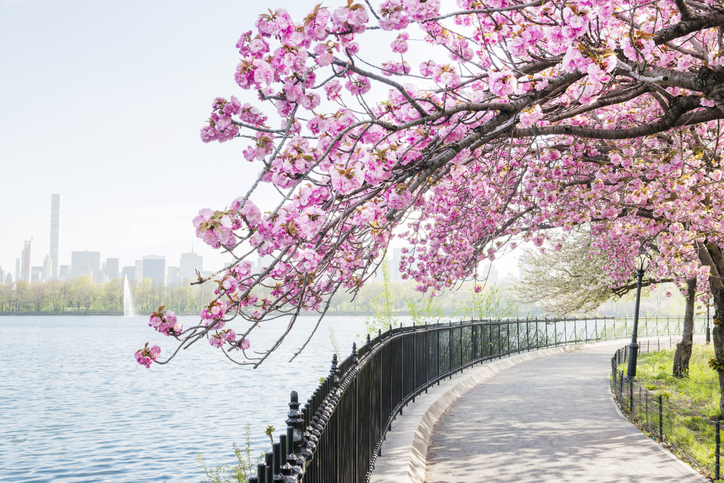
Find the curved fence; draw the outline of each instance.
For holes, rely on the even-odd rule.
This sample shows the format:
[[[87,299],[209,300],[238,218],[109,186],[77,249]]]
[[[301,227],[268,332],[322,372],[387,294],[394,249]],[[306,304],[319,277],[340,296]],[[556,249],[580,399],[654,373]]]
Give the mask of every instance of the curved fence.
[[[257,475],[249,479],[250,483],[294,482],[317,483],[357,483],[368,482],[383,443],[395,417],[403,412],[404,407],[434,384],[476,364],[516,353],[550,347],[631,337],[632,319],[601,318],[551,318],[463,322],[390,328],[385,333],[381,332],[358,350],[354,344],[351,355],[338,365],[335,354],[330,373],[301,408],[297,393],[292,391],[286,431],[266,454],[265,463],[258,464]],[[682,320],[672,318],[640,318],[639,323],[639,337],[680,335]],[[697,320],[696,328],[703,331],[703,322]]]
[[[628,359],[628,347],[622,347],[616,351],[611,360],[611,387],[614,397],[622,411],[639,429],[672,451],[680,458],[715,480],[722,478],[720,461],[722,456],[720,421],[714,420],[676,403],[670,399],[665,391],[653,391],[634,381],[627,379],[623,370],[618,370]],[[664,346],[654,346],[643,344],[639,350],[639,354],[667,348]]]

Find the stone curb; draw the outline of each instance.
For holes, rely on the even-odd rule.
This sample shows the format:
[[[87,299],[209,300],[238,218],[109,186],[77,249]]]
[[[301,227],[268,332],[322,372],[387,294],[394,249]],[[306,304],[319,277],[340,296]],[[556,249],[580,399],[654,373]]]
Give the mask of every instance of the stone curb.
[[[381,450],[382,455],[377,458],[375,469],[372,473],[370,483],[425,483],[427,450],[434,426],[443,413],[459,398],[478,384],[505,370],[518,364],[546,356],[579,350],[592,344],[578,344],[522,353],[487,363],[470,369],[428,389],[428,392],[417,397],[415,403],[404,408],[401,416],[394,421]],[[620,345],[622,341],[617,339],[602,344]]]

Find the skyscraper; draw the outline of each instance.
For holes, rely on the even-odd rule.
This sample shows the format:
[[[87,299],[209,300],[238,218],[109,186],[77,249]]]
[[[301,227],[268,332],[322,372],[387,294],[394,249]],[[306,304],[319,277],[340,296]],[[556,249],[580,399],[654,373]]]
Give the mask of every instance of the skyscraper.
[[[32,239],[24,242],[24,249],[22,250],[21,263],[21,269],[20,278],[26,282],[30,283],[31,269],[30,263],[30,259],[31,245]]]
[[[195,281],[197,280],[196,271],[203,271],[203,257],[192,252],[190,253],[181,253],[180,266],[181,276],[185,284],[188,280]]]
[[[52,260],[49,255],[46,255],[43,264],[42,280],[44,281],[51,280],[53,269],[54,269]],[[57,268],[55,271],[57,272]]]
[[[105,273],[109,281],[114,279],[120,276],[120,267],[119,258],[107,258],[105,265]]]
[[[82,276],[87,275],[94,279],[100,270],[100,252],[94,252],[85,251],[81,252],[71,252],[71,272],[70,274],[71,278],[76,278]]]
[[[164,286],[166,285],[166,265],[164,256],[144,256],[142,260],[143,264],[143,277],[151,279],[152,283],[158,284]]]
[[[56,279],[58,278],[59,262],[59,241],[60,219],[61,194],[51,194],[51,216],[50,239],[50,258],[52,263],[51,268],[52,269],[51,278]]]

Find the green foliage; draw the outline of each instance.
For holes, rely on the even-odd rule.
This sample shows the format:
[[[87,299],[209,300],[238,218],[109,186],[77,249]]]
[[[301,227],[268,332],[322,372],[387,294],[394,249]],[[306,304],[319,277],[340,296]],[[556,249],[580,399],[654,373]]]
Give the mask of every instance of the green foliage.
[[[653,437],[658,438],[658,413],[656,399],[660,394],[665,401],[663,424],[665,441],[668,447],[686,461],[693,461],[706,472],[713,470],[715,445],[713,425],[713,419],[720,419],[719,404],[719,387],[717,373],[708,367],[708,361],[713,355],[713,348],[709,346],[694,345],[689,365],[689,377],[681,379],[672,376],[674,349],[639,355],[637,367],[637,381],[641,386],[642,391],[648,390],[648,402],[645,394],[640,394],[631,419]],[[624,400],[627,400],[627,389],[624,389]],[[625,370],[626,364],[621,364],[620,369]]]
[[[463,305],[456,315],[461,318],[466,319],[474,318],[475,319],[495,319],[514,318],[519,316],[519,308],[517,303],[513,300],[504,298],[501,290],[495,286],[491,286],[486,290],[481,290],[476,292],[475,288],[471,289],[471,295],[472,301]]]
[[[383,277],[383,291],[373,298],[371,305],[373,312],[373,316],[367,316],[365,321],[366,331],[366,335],[374,336],[381,330],[386,330],[397,322],[396,316],[397,312],[394,305],[389,272],[389,266],[387,260],[383,260],[380,266]]]
[[[52,314],[67,313],[96,313],[119,312],[123,311],[123,279],[117,278],[103,285],[94,283],[88,275],[65,281],[54,280],[29,284],[22,280],[12,286],[8,286],[0,283],[0,312],[36,312]],[[144,278],[141,282],[129,281],[134,298],[136,312],[149,313],[164,302],[178,314],[197,314],[213,296],[213,288],[210,284],[190,286],[166,287],[151,283],[150,279]]]
[[[206,466],[205,461],[200,453],[197,453],[197,458],[207,480],[202,480],[202,483],[247,483],[250,476],[255,474],[257,464],[263,462],[264,458],[263,453],[255,459],[252,458],[251,451],[251,426],[249,422],[246,425],[246,442],[245,449],[241,450],[234,442],[233,446],[234,452],[238,462],[236,465],[222,465],[210,468]],[[265,432],[269,435],[275,430],[272,426],[268,426]]]
[[[434,297],[423,297],[422,302],[418,304],[410,297],[404,297],[408,312],[412,319],[414,325],[423,325],[429,323],[437,323],[443,318],[443,314],[440,302]]]
[[[670,393],[672,402],[678,405],[690,408],[709,417],[719,417],[719,397],[720,391],[717,373],[709,368],[709,360],[714,356],[713,347],[695,344],[692,348],[692,354],[689,364],[689,377],[681,379],[673,377],[672,372],[674,353],[673,349],[638,355],[637,374],[637,379],[640,384],[655,391],[665,391]]]
[[[341,354],[339,346],[335,336],[334,330],[330,326],[329,328],[329,335],[330,339],[334,352],[338,357],[339,358],[341,358]]]
[[[274,430],[275,432],[275,428],[271,425],[270,425],[265,428],[265,433],[270,439],[272,445],[274,444],[273,435]]]

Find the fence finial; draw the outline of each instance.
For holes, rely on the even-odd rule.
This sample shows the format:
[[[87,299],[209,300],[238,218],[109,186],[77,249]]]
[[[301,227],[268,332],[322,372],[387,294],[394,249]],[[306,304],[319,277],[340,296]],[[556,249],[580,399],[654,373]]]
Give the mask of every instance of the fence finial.
[[[298,393],[292,390],[290,399],[288,417],[286,421],[288,429],[288,435],[290,427],[292,430],[293,438],[290,445],[292,447],[293,453],[298,453],[304,443],[303,434],[303,425],[304,421],[302,417],[302,414],[299,409],[300,404],[298,400]]]
[[[357,357],[357,351],[356,344],[357,343],[353,342],[352,355],[352,360],[353,364],[356,364],[358,360]]]
[[[332,364],[330,372],[331,380],[332,383],[335,388],[339,383],[339,376],[338,361],[337,354],[335,353],[332,358]]]

